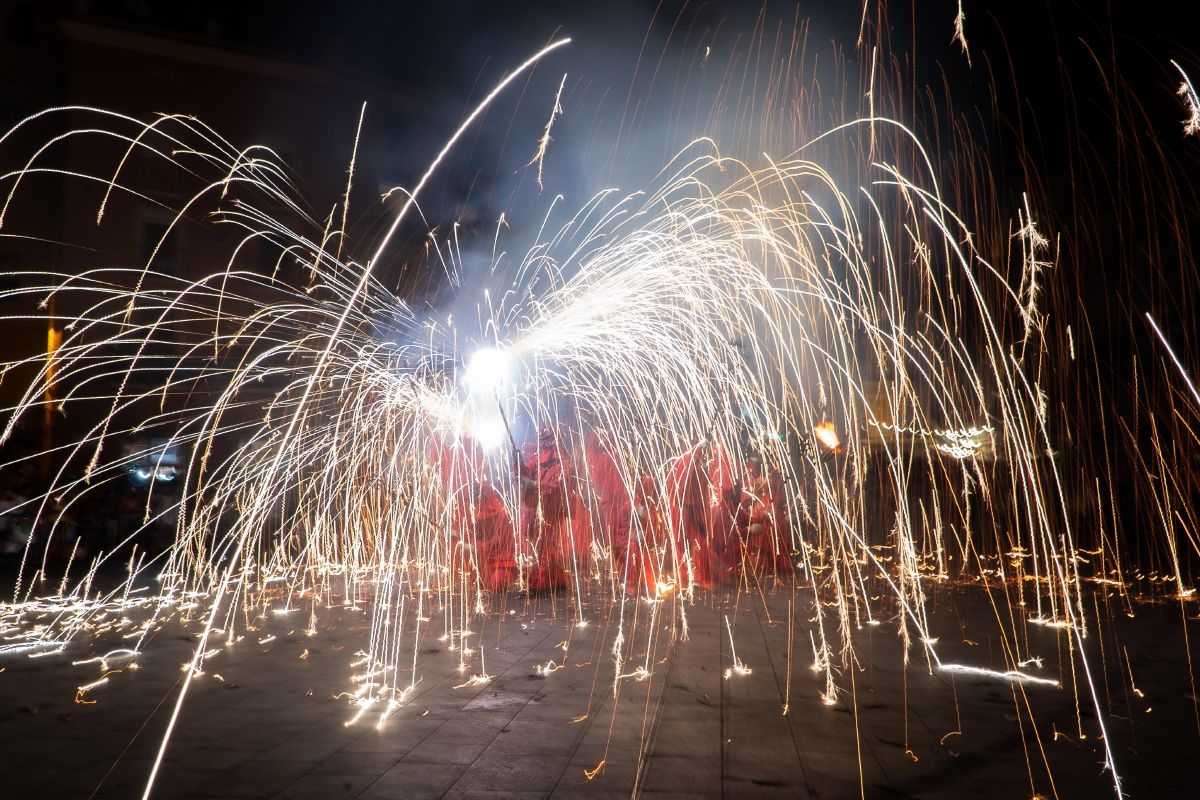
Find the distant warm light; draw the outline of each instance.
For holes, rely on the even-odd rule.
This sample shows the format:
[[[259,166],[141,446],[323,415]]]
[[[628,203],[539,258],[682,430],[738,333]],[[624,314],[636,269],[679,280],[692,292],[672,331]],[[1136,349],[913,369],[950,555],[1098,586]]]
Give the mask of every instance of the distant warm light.
[[[822,422],[814,428],[814,434],[820,443],[827,449],[836,452],[841,450],[841,442],[840,437],[832,422]]]
[[[47,360],[52,362],[55,352],[61,347],[62,341],[62,331],[57,329],[52,325],[47,328]]]

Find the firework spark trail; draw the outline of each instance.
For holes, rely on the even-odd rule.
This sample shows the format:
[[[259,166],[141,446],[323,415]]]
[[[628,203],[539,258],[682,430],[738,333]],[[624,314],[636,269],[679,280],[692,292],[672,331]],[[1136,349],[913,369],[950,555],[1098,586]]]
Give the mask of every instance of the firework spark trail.
[[[1180,86],[1177,93],[1183,98],[1187,106],[1188,116],[1183,125],[1185,135],[1192,135],[1200,133],[1200,99],[1189,75],[1176,61],[1171,59],[1171,63],[1182,76],[1183,82]]]
[[[1186,369],[1180,361],[1175,351],[1170,345],[1166,337],[1150,313],[1146,311],[1145,316],[1157,337],[1169,355],[1174,365],[1182,377],[1192,396],[1196,400],[1197,406],[1200,406],[1200,394]]]
[[[206,621],[170,720],[174,727],[189,683],[220,650],[207,645],[212,633],[236,642],[240,609],[283,614],[321,603],[371,601],[371,634],[353,669],[355,719],[377,711],[379,725],[412,694],[421,638],[441,627],[469,684],[488,675],[467,639],[484,605],[473,533],[455,534],[472,484],[495,479],[511,520],[521,517],[516,489],[499,474],[502,456],[475,456],[472,441],[486,440],[496,406],[506,417],[558,428],[566,446],[592,430],[602,437],[626,488],[649,485],[652,505],[667,508],[669,464],[702,442],[734,454],[748,435],[769,466],[787,477],[783,535],[816,610],[813,664],[826,675],[825,701],[836,700],[838,667],[853,668],[856,629],[891,616],[906,647],[919,643],[931,668],[977,672],[1019,681],[1045,680],[1016,669],[997,671],[941,662],[929,629],[922,554],[968,547],[912,514],[913,458],[964,432],[989,429],[1006,465],[986,472],[967,449],[953,450],[960,474],[926,457],[926,477],[948,497],[973,480],[985,499],[1008,491],[1014,525],[1007,545],[1031,551],[1038,616],[1065,621],[1083,648],[1078,579],[1063,566],[1075,547],[1054,533],[1063,495],[1057,471],[1037,461],[1050,444],[1036,374],[1017,356],[1045,336],[1036,307],[1040,244],[1027,206],[1020,218],[1025,269],[1016,288],[970,248],[966,226],[942,200],[932,166],[922,150],[923,177],[909,179],[898,166],[877,161],[872,185],[845,187],[803,150],[758,169],[719,155],[711,141],[693,142],[640,193],[601,192],[558,228],[547,215],[532,247],[512,266],[495,263],[490,294],[473,330],[451,320],[421,321],[372,274],[427,178],[494,93],[457,130],[413,190],[365,266],[348,260],[344,235],[302,213],[282,170],[256,149],[238,150],[189,117],[163,117],[149,125],[95,111],[126,130],[81,129],[147,150],[183,169],[215,174],[187,207],[220,199],[214,222],[239,227],[244,235],[226,269],[192,282],[144,270],[94,269],[78,276],[43,275],[43,285],[5,294],[88,298],[70,320],[52,372],[43,366],[9,419],[4,435],[52,389],[64,409],[102,400],[109,409],[81,440],[61,449],[63,464],[37,511],[47,517],[52,494],[76,501],[145,454],[99,460],[105,440],[154,431],[188,451],[174,547],[166,554],[156,615],[181,602],[203,604]],[[609,534],[593,522],[592,545],[570,551],[578,623],[583,623],[584,594],[597,582],[622,602],[621,623],[613,643],[614,685],[650,676],[650,662],[623,670],[638,635],[653,639],[661,613],[675,614],[686,631],[686,603],[660,604],[656,588],[643,586],[652,612],[626,629],[626,578],[637,555],[616,566]],[[97,565],[117,553],[100,555],[39,639],[19,646],[58,646],[87,631],[88,621],[127,593],[121,588],[95,603],[86,600]],[[482,404],[447,367],[486,345],[510,356],[519,379]],[[630,513],[639,549],[678,585],[700,556],[672,522],[659,534]],[[237,266],[241,246],[265,237],[305,265],[306,283],[258,275]],[[881,475],[891,494],[883,560],[863,496],[868,473]],[[225,388],[204,408],[178,407],[174,396],[208,380]],[[789,447],[835,431],[845,459],[825,459],[815,445],[798,457]],[[899,123],[875,117],[833,129],[821,139],[891,126],[921,147]],[[22,181],[41,172],[41,147],[11,179],[8,207]],[[970,506],[934,508],[969,532]],[[29,616],[38,600],[17,591],[10,614]],[[111,177],[74,176],[124,193],[120,166]],[[265,209],[279,205],[315,235],[305,235]],[[902,285],[915,280],[932,302],[915,305]],[[438,252],[453,277],[456,244]],[[887,604],[873,601],[873,583],[891,592]],[[522,581],[536,554],[519,551]],[[944,285],[966,288],[943,302]],[[558,43],[510,74],[502,87]],[[1012,337],[1002,317],[1021,321]],[[411,653],[413,677],[399,677]],[[882,376],[880,401],[869,376]],[[5,366],[41,365],[41,356]]]
[[[966,15],[963,6],[963,0],[958,0],[957,12],[954,21],[954,31],[952,39],[960,44],[963,54],[967,60],[968,66],[971,65],[970,53],[965,31]]]
[[[554,99],[551,111],[542,135],[538,142],[536,150],[533,156],[526,166],[537,164],[536,180],[539,190],[543,189],[543,173],[544,161],[551,138],[551,130],[556,119],[563,111],[561,103],[561,97],[568,75],[564,73]]]

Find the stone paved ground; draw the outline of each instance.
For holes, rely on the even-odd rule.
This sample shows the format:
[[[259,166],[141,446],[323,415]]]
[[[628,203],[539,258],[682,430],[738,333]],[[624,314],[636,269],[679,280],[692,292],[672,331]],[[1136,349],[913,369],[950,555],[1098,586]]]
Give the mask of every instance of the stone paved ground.
[[[689,639],[677,643],[668,661],[670,630],[659,629],[648,680],[622,680],[619,701],[612,698],[614,619],[607,603],[593,600],[583,612],[589,626],[575,627],[564,597],[508,598],[512,614],[493,614],[478,627],[491,684],[463,688],[455,656],[432,636],[423,643],[413,699],[379,730],[365,721],[346,727],[351,709],[332,695],[348,687],[349,663],[366,639],[367,617],[347,611],[327,614],[316,637],[307,637],[287,619],[272,621],[278,639],[260,646],[253,637],[210,662],[207,676],[195,682],[156,785],[155,798],[398,798],[806,798],[945,798],[1112,797],[1096,735],[1080,740],[1078,719],[1092,732],[1094,715],[1067,690],[926,669],[922,660],[905,669],[894,624],[863,628],[860,668],[841,674],[842,698],[832,706],[821,703],[822,678],[811,670],[811,601],[782,589],[774,594],[713,595],[689,609]],[[71,666],[94,646],[83,643],[55,658],[5,657],[0,664],[0,752],[3,756],[2,798],[128,798],[140,795],[193,642],[188,631],[174,624],[157,633],[135,671],[114,675],[90,705],[75,704],[73,686],[96,678],[95,667]],[[1111,738],[1128,793],[1135,798],[1195,797],[1200,775],[1200,730],[1184,635],[1198,639],[1194,607],[1140,605],[1133,619],[1115,607],[1102,631],[1089,637]],[[976,589],[941,589],[931,606],[931,622],[944,658],[995,668],[1002,665],[992,606]],[[1032,626],[1028,650],[1044,656],[1042,675],[1070,679],[1063,632]],[[725,617],[731,619],[736,656],[753,671],[723,679],[732,661]],[[552,661],[566,665],[544,678],[533,667]]]

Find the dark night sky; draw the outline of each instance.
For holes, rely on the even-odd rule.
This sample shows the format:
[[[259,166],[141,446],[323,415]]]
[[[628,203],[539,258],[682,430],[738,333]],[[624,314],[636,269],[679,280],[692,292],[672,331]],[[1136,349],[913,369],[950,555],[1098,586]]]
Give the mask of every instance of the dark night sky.
[[[762,6],[755,3],[624,0],[616,3],[374,2],[207,2],[203,0],[87,0],[87,13],[145,32],[212,42],[337,69],[353,95],[355,75],[372,76],[417,98],[408,120],[368,118],[367,125],[395,125],[394,150],[406,166],[391,178],[410,185],[473,103],[507,71],[556,36],[570,35],[575,41],[540,64],[529,82],[508,91],[456,150],[426,199],[435,218],[469,202],[486,218],[512,208],[518,193],[529,191],[528,161],[562,74],[569,74],[564,109],[547,163],[551,191],[568,193],[571,204],[610,184],[634,189],[697,134],[713,134],[725,150],[754,159],[800,143],[783,135],[767,144],[715,122],[713,94],[734,84],[719,71],[747,53]],[[1171,58],[1200,75],[1200,64],[1174,3],[1116,0],[1105,4],[1059,0],[964,1],[971,66],[951,38],[957,0],[882,3],[868,2],[868,41],[885,41],[893,80],[919,107],[902,104],[898,116],[914,126],[945,163],[974,157],[936,139],[934,131],[957,119],[987,156],[998,187],[992,201],[1001,217],[1010,217],[1025,190],[1034,189],[1065,225],[1082,217],[1104,219],[1153,202],[1143,185],[1138,196],[1103,198],[1107,184],[1150,179],[1129,149],[1162,143],[1168,159],[1155,169],[1185,188],[1196,171],[1194,143],[1182,141],[1183,107]],[[863,5],[847,0],[836,2],[772,2],[765,6],[765,38],[800,27],[807,34],[806,53],[821,62],[815,82],[822,97],[811,134],[865,113],[862,73],[870,55],[855,47]],[[345,158],[346,120],[321,119],[337,157]],[[1080,209],[1077,170],[1092,174],[1087,209]],[[1141,245],[1129,241],[1115,263],[1127,260]],[[702,66],[697,55],[711,45],[714,61]],[[191,113],[163,97],[162,110]],[[622,114],[631,108],[634,125],[622,125]],[[736,92],[727,92],[721,103],[736,103]],[[695,98],[690,118],[679,111]]]
[[[481,0],[441,3],[387,2],[280,2],[236,3],[91,0],[91,10],[135,23],[142,19],[198,37],[215,30],[222,40],[318,63],[335,62],[435,96],[456,109],[557,34],[574,37],[573,46],[549,59],[541,71],[552,82],[563,72],[615,92],[626,92],[641,47],[652,57],[685,58],[708,29],[714,42],[730,50],[743,46],[761,9],[756,3],[626,0],[616,3],[556,2],[498,3]],[[1008,0],[1002,3],[964,1],[973,60],[969,70],[951,36],[956,0],[932,2],[884,4],[891,49],[911,65],[906,76],[913,86],[939,86],[946,79],[959,110],[988,105],[997,90],[1001,113],[1011,120],[1032,114],[1032,133],[1041,138],[1039,157],[1050,162],[1065,156],[1061,130],[1072,125],[1102,137],[1101,128],[1112,120],[1104,81],[1119,73],[1158,121],[1177,123],[1182,116],[1168,59],[1197,63],[1176,3],[1119,0],[1105,4],[1056,0]],[[849,2],[768,3],[768,25],[792,26],[795,16],[810,20],[809,49],[837,50],[852,62],[864,60],[854,50],[862,5]],[[543,112],[529,110],[522,121],[535,131]],[[876,17],[879,4],[871,1],[868,17]],[[645,86],[645,67],[635,93]]]
[[[478,160],[515,160],[517,155],[497,152],[497,136],[528,140],[544,125],[546,98],[564,72],[570,75],[569,93],[575,106],[565,109],[577,136],[592,133],[617,111],[615,99],[628,95],[635,106],[641,102],[644,129],[657,136],[653,109],[680,94],[665,80],[650,88],[651,65],[695,77],[694,56],[703,45],[713,44],[715,60],[743,52],[764,7],[767,32],[794,29],[796,19],[807,20],[807,50],[831,63],[838,58],[856,70],[869,61],[867,52],[855,49],[863,5],[856,1],[787,3],[689,2],[670,0],[499,3],[474,0],[441,3],[292,0],[241,3],[204,0],[89,0],[81,5],[91,14],[153,34],[181,36],[371,75],[418,94],[426,107],[436,107],[428,120],[408,120],[411,133],[397,146],[412,149],[414,169],[428,157],[467,107],[508,70],[555,36],[573,36],[574,43],[539,66],[534,82],[491,116],[503,134],[483,123],[476,141]],[[1019,146],[1047,165],[1066,158],[1078,144],[1062,135],[1069,128],[1100,140],[1114,127],[1108,86],[1116,75],[1127,82],[1156,125],[1177,126],[1183,115],[1169,59],[1198,64],[1175,3],[1118,0],[1104,4],[1058,0],[963,1],[973,59],[970,68],[951,36],[957,1],[871,3],[867,4],[869,27],[882,18],[887,28],[867,41],[885,39],[901,66],[909,92],[931,88],[941,99],[948,90],[956,114],[970,117],[972,107],[1017,132],[1018,142],[998,143],[991,154],[1000,164]],[[687,141],[684,130],[647,158],[656,159]],[[830,110],[829,121],[860,113],[859,108]],[[822,91],[831,97],[841,91],[826,74]],[[605,173],[596,182],[627,178],[629,174]],[[497,171],[512,173],[515,165],[507,163]],[[12,8],[28,0],[4,0]],[[80,4],[64,3],[73,14]]]
[[[315,62],[332,58],[403,84],[450,88],[472,83],[489,60],[504,69],[559,33],[576,38],[576,52],[562,57],[566,69],[581,51],[603,53],[616,61],[630,56],[639,48],[652,19],[657,19],[649,42],[660,42],[674,21],[747,33],[761,10],[755,3],[634,0],[599,3],[536,2],[502,3],[473,0],[439,3],[351,1],[334,4],[312,0],[251,2],[89,0],[90,11],[134,25],[144,24],[201,38],[214,32],[224,41]],[[1043,94],[1052,87],[1033,79],[1059,58],[1070,69],[1084,66],[1087,57],[1076,46],[1086,41],[1105,62],[1114,48],[1125,72],[1139,73],[1168,58],[1192,59],[1196,56],[1177,3],[1127,0],[1104,3],[1068,2],[1064,0],[1009,0],[1000,4],[965,0],[968,38],[976,55],[985,54],[1002,61],[1013,55],[1013,67],[1025,91]],[[938,65],[959,58],[950,36],[956,6],[954,0],[921,3],[885,2],[888,26],[896,49],[912,49],[914,22],[917,29],[918,79],[937,80]],[[814,39],[835,40],[850,49],[858,31],[862,4],[851,0],[839,2],[768,3],[767,14],[773,20],[791,20],[795,11],[816,24]],[[869,17],[880,4],[870,0]]]

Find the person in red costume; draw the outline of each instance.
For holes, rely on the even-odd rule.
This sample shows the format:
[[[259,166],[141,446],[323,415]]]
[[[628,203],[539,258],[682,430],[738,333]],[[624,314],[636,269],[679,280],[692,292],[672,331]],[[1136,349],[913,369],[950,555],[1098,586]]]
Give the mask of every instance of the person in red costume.
[[[589,510],[592,534],[597,541],[609,545],[614,581],[635,584],[636,580],[626,581],[626,555],[628,551],[634,508],[626,474],[615,457],[601,440],[598,434],[588,436],[584,449],[584,473],[582,477],[582,489],[588,502],[584,505]],[[636,568],[629,576],[636,577]]]
[[[651,476],[641,476],[634,498],[631,532],[622,551],[613,555],[618,568],[623,571],[627,589],[654,597],[659,593],[659,584],[671,583],[670,575],[679,575],[676,549],[670,544],[670,530],[658,499],[658,490]]]
[[[477,572],[484,587],[489,591],[497,592],[507,589],[516,579],[516,567],[512,521],[501,495],[490,479],[485,453],[473,438],[465,437],[460,440],[444,440],[435,436],[430,441],[428,454],[445,500],[444,510],[452,575],[456,581],[472,571]]]
[[[680,585],[686,587],[691,575],[699,586],[710,586],[712,572],[709,527],[707,472],[704,463],[704,444],[697,444],[670,463],[666,480],[667,525],[672,541],[678,543],[676,562]],[[691,570],[686,563],[690,559]]]
[[[578,504],[571,482],[570,466],[553,430],[543,426],[536,445],[527,445],[518,463],[522,499],[521,534],[523,549],[534,557],[527,578],[528,589],[535,591],[555,588],[568,585],[572,572],[582,565],[587,554],[580,536],[576,532],[586,529],[585,520],[580,519]]]
[[[515,541],[512,521],[501,494],[485,475],[477,486],[473,507],[473,518],[469,521],[475,544],[476,562],[482,586],[489,592],[502,592],[511,587],[517,577],[517,568],[514,545]]]
[[[759,455],[751,455],[745,461],[745,479],[737,516],[738,527],[743,547],[742,566],[745,571],[758,575],[771,569],[777,572],[791,572],[792,564],[785,539],[788,535],[786,505],[782,480],[777,471],[767,469]]]
[[[718,583],[725,582],[735,577],[741,556],[737,525],[737,511],[741,488],[734,467],[734,463],[725,447],[718,441],[710,445],[707,466],[710,545],[711,580]]]
[[[703,588],[722,581],[732,575],[732,563],[736,562],[738,555],[735,524],[737,485],[732,463],[721,443],[704,444],[700,442],[670,463],[665,486],[667,507],[665,516],[667,564],[674,566],[680,587],[687,588],[690,579]]]

